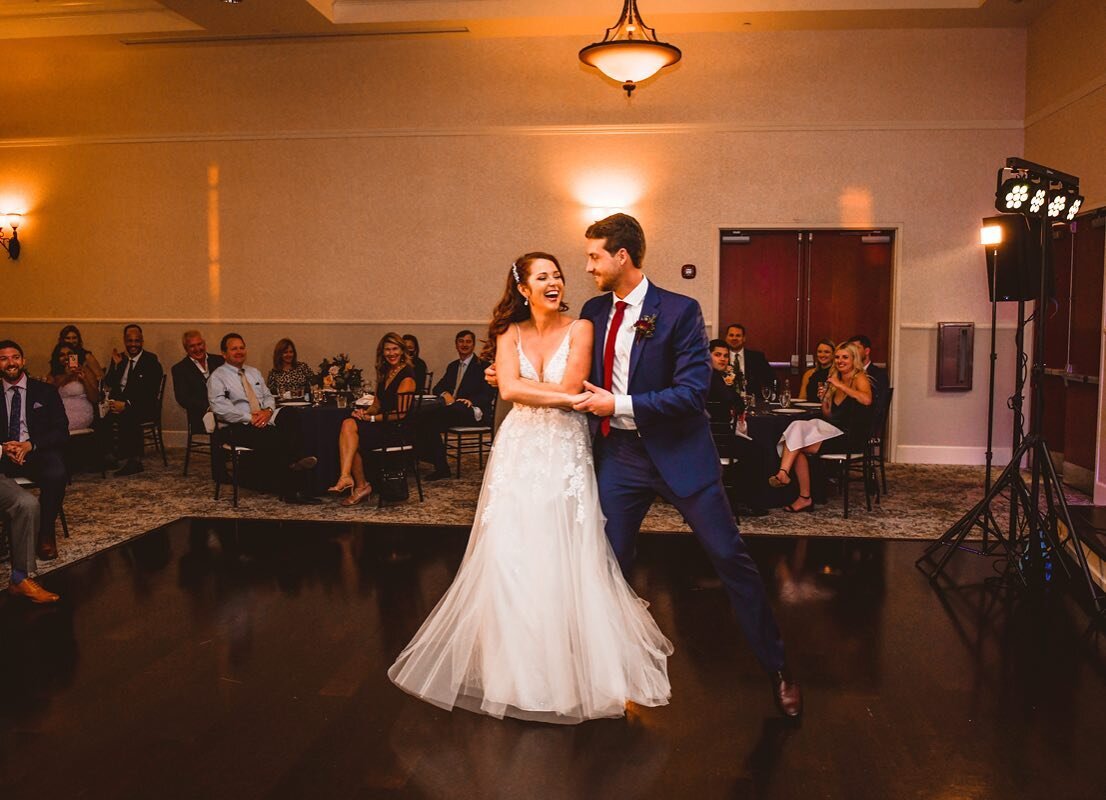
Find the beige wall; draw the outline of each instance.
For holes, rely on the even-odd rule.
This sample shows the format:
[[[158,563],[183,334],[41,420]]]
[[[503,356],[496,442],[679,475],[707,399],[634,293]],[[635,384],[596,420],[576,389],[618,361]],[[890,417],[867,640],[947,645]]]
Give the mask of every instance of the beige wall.
[[[1103,133],[1106,129],[1106,60],[1103,55],[1106,44],[1106,4],[1098,0],[1056,0],[1030,27],[1028,43],[1026,158],[1081,177],[1081,189],[1087,200],[1087,208],[1106,206],[1106,148],[1103,144]],[[1106,427],[1100,423],[1106,415],[1106,399],[1100,387],[1100,407],[1094,495],[1096,504],[1106,504]],[[1104,335],[1102,352],[1106,357],[1106,339]],[[1100,375],[1106,375],[1106,369],[1100,368]]]
[[[681,35],[686,60],[627,99],[615,85],[577,65],[575,38],[398,40],[212,47],[126,47],[110,43],[6,43],[0,51],[2,74],[22,76],[7,87],[5,105],[21,109],[0,121],[0,204],[24,206],[24,256],[5,269],[22,290],[5,331],[23,338],[33,361],[41,365],[62,322],[80,319],[93,350],[106,356],[122,320],[145,321],[149,345],[168,363],[179,358],[179,330],[197,320],[213,344],[232,324],[248,337],[259,366],[276,338],[289,333],[311,363],[341,348],[367,366],[377,337],[386,329],[417,332],[432,370],[442,370],[457,327],[482,325],[516,254],[537,247],[562,255],[570,277],[569,299],[576,308],[591,292],[582,270],[582,231],[595,207],[621,207],[640,217],[650,238],[647,270],[659,283],[699,298],[709,323],[716,322],[717,229],[734,226],[896,227],[898,234],[894,319],[895,441],[902,461],[979,461],[984,444],[987,331],[978,334],[976,391],[958,396],[933,392],[936,322],[990,320],[977,224],[991,211],[995,168],[1023,147],[1025,33],[1013,30],[920,30]],[[680,264],[698,263],[701,276],[691,283],[678,278]]]

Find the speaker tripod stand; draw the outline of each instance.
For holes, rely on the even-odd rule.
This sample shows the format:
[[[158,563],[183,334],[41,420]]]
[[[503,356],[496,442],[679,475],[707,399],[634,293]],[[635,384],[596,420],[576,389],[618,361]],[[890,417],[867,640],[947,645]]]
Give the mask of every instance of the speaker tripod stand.
[[[991,416],[988,421],[987,474],[984,497],[941,536],[929,545],[915,564],[936,584],[953,557],[960,552],[1005,556],[1005,587],[1042,590],[1051,582],[1053,566],[1058,564],[1070,581],[1073,573],[1064,557],[1065,546],[1074,561],[1094,608],[1096,622],[1106,619],[1106,598],[1094,581],[1078,531],[1072,521],[1066,498],[1043,435],[1045,314],[1050,263],[1051,225],[1040,225],[1041,266],[1034,318],[1032,389],[1032,407],[1029,435],[1021,437],[1021,402],[1026,354],[1024,335],[1024,302],[1019,302],[1016,342],[1018,369],[1015,394],[1011,406],[1015,413],[1012,458],[992,485],[990,480]],[[1008,495],[1010,521],[1005,529],[998,524],[994,507]],[[993,408],[995,347],[994,342],[995,310],[992,304],[992,358],[990,400]],[[968,547],[965,539],[977,529],[983,541],[979,547]],[[1029,458],[1028,482],[1020,465]]]

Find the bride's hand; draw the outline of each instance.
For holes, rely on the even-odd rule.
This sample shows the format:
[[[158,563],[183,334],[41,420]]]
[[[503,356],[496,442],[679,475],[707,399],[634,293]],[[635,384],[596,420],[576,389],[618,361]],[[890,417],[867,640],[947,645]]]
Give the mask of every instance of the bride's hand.
[[[570,396],[568,400],[571,410],[581,411],[582,409],[578,407],[589,400],[594,395],[589,391],[585,391],[578,394]]]
[[[573,406],[574,410],[596,414],[601,417],[613,416],[614,412],[614,395],[609,391],[585,381],[584,386],[587,391],[583,394],[589,395]]]

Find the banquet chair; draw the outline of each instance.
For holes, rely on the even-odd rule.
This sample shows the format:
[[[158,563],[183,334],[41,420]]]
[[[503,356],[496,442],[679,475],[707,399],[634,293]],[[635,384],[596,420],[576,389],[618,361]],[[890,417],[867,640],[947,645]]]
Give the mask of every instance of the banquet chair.
[[[888,493],[885,470],[884,445],[887,439],[891,401],[894,389],[890,387],[881,401],[881,407],[877,414],[875,428],[876,429],[869,442],[872,450],[872,456],[878,467],[882,485],[882,494]]]
[[[190,418],[187,423],[187,429],[186,450],[184,464],[183,475],[187,477],[191,455],[193,451],[200,453],[205,452],[213,456],[212,449],[212,445],[213,433],[206,431],[206,426],[200,430],[195,430]]]
[[[872,499],[874,495],[878,504],[881,496],[879,479],[876,470],[878,465],[873,456],[873,440],[882,424],[873,413],[870,423],[871,427],[860,448],[850,448],[846,453],[815,453],[810,456],[812,465],[817,463],[834,466],[843,501],[843,516],[846,520],[849,515],[849,485],[851,475],[858,474],[862,477],[865,494],[866,507],[868,511],[872,511]]]
[[[76,471],[75,467],[87,467],[99,463],[99,471],[102,478],[106,477],[106,470],[104,466],[104,454],[99,449],[96,431],[92,428],[71,429],[65,448],[64,456],[68,477],[68,482],[72,483],[72,475]]]
[[[27,490],[35,490],[39,489],[39,485],[30,478],[22,477],[14,477],[13,479],[16,484]],[[63,537],[67,539],[70,538],[70,534],[63,506],[59,511],[59,518],[62,528]],[[6,520],[3,520],[3,523],[6,527]]]
[[[466,454],[477,453],[481,470],[484,466],[484,458],[485,450],[490,451],[494,432],[495,408],[497,400],[497,395],[492,398],[491,406],[488,413],[478,425],[470,426],[457,426],[448,428],[443,434],[447,460],[452,453],[456,463],[455,478],[461,478],[461,464],[462,456]]]
[[[226,472],[226,457],[230,459],[229,480],[232,486],[232,505],[237,509],[239,502],[241,455],[253,452],[252,448],[221,441],[219,434],[220,427],[213,412],[207,411],[203,418],[205,429],[210,437],[213,466],[212,472],[215,485],[214,492],[214,499],[219,501],[223,477]],[[214,462],[214,455],[217,445],[224,458],[223,463],[217,467]]]
[[[160,452],[164,467],[168,465],[162,430],[162,409],[167,377],[163,373],[156,399],[156,409],[154,419],[142,422],[140,426],[143,434],[143,450],[147,442],[153,445],[156,451]]]
[[[422,398],[418,392],[399,392],[397,396],[397,409],[407,409],[402,418],[398,420],[384,422],[390,429],[390,442],[384,446],[369,451],[379,455],[382,465],[395,464],[402,465],[403,479],[406,483],[412,473],[415,479],[420,504],[424,499],[416,449],[417,435]],[[378,508],[382,508],[387,499],[383,491],[378,491]]]
[[[432,388],[434,384],[433,379],[434,375],[434,371],[427,371],[425,378],[424,385],[421,389],[423,394],[430,395],[434,394]]]
[[[737,476],[739,460],[737,451],[736,434],[733,421],[729,417],[729,410],[721,403],[714,401],[708,401],[706,406],[710,421],[711,435],[719,455],[722,472],[723,487],[733,509],[737,508]],[[741,523],[735,509],[734,514],[735,521]]]

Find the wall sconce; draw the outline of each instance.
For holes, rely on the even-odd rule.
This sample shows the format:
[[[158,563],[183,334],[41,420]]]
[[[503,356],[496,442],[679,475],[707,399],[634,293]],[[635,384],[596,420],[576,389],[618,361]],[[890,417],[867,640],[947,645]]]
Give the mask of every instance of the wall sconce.
[[[21,245],[17,235],[17,230],[22,220],[22,215],[17,213],[10,213],[6,215],[7,220],[7,224],[11,229],[11,236],[5,236],[3,230],[3,226],[0,224],[0,244],[7,252],[11,260],[18,260],[21,249]]]

